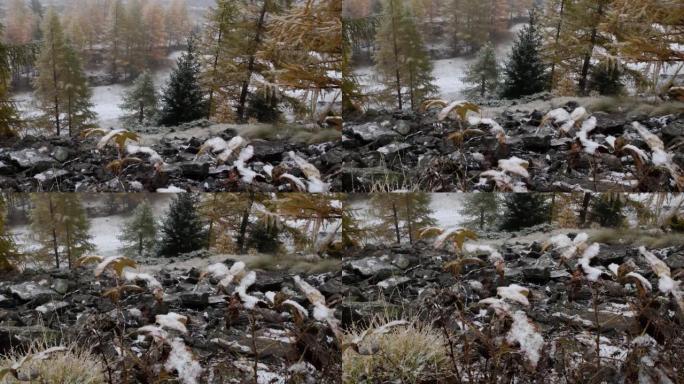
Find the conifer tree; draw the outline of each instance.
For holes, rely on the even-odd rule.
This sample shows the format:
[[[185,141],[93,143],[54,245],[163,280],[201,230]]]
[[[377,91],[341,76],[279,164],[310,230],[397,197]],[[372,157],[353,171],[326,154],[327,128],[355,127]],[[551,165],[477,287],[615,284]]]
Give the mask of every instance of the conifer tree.
[[[136,208],[133,212],[131,217],[124,225],[119,239],[124,245],[123,250],[126,255],[133,255],[142,256],[145,254],[150,254],[156,245],[157,237],[157,224],[149,202],[143,200]]]
[[[52,124],[57,135],[61,135],[61,118],[63,102],[62,70],[65,62],[66,44],[61,24],[58,15],[51,7],[46,15],[43,28],[44,34],[44,41],[40,53],[37,64],[39,72],[39,76],[35,81],[36,95],[45,118]]]
[[[484,97],[488,94],[494,94],[499,86],[499,70],[495,51],[492,45],[488,43],[480,49],[477,59],[474,63],[469,66],[466,75],[465,82],[474,85],[467,93],[473,95],[475,94]]]
[[[490,19],[493,14],[491,1],[452,0],[447,11],[450,20],[449,27],[449,32],[452,36],[452,46],[457,53],[470,53],[476,51],[490,40],[490,30],[493,26]]]
[[[18,258],[19,254],[14,239],[10,233],[9,234],[6,227],[7,207],[4,196],[0,195],[0,273],[8,272],[14,270],[13,261]]]
[[[545,194],[525,193],[512,193],[506,195],[504,199],[504,212],[501,227],[503,230],[514,231],[540,224],[548,221],[550,217],[549,212],[549,206]]]
[[[157,93],[152,75],[149,71],[145,71],[136,79],[131,88],[124,93],[122,103],[120,106],[121,109],[130,113],[127,117],[128,120],[137,122],[138,124],[149,123],[153,122],[157,117],[159,112],[158,107],[158,97]]]
[[[96,117],[96,114],[92,111],[93,105],[91,101],[92,92],[87,82],[87,79],[83,71],[80,57],[74,48],[67,44],[64,53],[64,61],[62,73],[62,83],[64,87],[64,106],[63,110],[65,114],[69,135],[72,136],[84,128],[88,127]]]
[[[541,36],[538,31],[536,12],[530,12],[530,23],[519,32],[512,51],[508,59],[504,73],[505,78],[503,88],[503,97],[508,98],[515,98],[540,92],[547,88],[548,84],[548,77],[546,64],[543,61],[540,53],[541,45]]]
[[[624,86],[622,80],[623,73],[621,65],[617,59],[607,59],[593,66],[591,70],[589,82],[588,86],[588,90],[597,92],[602,95],[618,95],[623,92]]]
[[[120,71],[126,66],[125,57],[125,31],[127,27],[127,15],[124,4],[122,0],[112,0],[108,16],[106,31],[106,40],[108,44],[109,75],[114,82],[119,81]]]
[[[313,117],[317,114],[316,107],[319,98],[325,93],[333,93],[338,97],[342,82],[341,75],[343,59],[342,54],[342,22],[340,18],[342,2],[338,0],[314,0],[295,5],[275,16],[267,32],[275,44],[270,44],[268,50],[278,59],[273,61],[276,68],[276,77],[279,87],[303,92],[304,96],[300,98],[309,103],[309,115]],[[275,98],[271,97],[270,103],[265,105],[267,113],[273,109]]]
[[[463,207],[461,211],[461,214],[469,218],[468,225],[476,225],[481,231],[487,227],[493,227],[499,219],[499,213],[501,205],[499,197],[496,193],[470,193],[464,195]]]
[[[202,222],[197,211],[198,200],[194,195],[187,193],[179,193],[172,202],[166,217],[161,227],[161,240],[158,252],[160,256],[172,257],[181,254],[201,249],[205,247],[207,240],[207,235]]]
[[[78,194],[67,193],[32,194],[33,206],[30,216],[32,229],[36,236],[40,247],[37,253],[46,257],[53,256],[56,268],[60,268],[62,260],[65,256],[70,269],[72,262],[86,253],[96,248],[90,241],[89,229],[90,223],[82,206]]]
[[[90,99],[91,92],[88,86],[79,58],[74,50],[65,39],[60,20],[55,11],[51,7],[46,15],[44,29],[45,39],[38,60],[38,67],[39,75],[35,80],[36,94],[43,117],[55,130],[56,134],[60,136],[63,125],[62,117],[66,118],[66,124],[71,136],[87,125],[95,116],[91,110],[92,106]]]
[[[206,31],[202,41],[202,48],[204,60],[202,64],[202,82],[208,92],[208,99],[207,118],[218,115],[220,106],[230,103],[231,91],[225,86],[231,82],[230,76],[233,66],[232,59],[236,54],[236,49],[242,45],[239,40],[240,34],[236,32],[239,27],[238,20],[240,14],[237,2],[233,0],[216,0],[216,4],[209,12],[206,25]],[[219,120],[226,120],[226,114],[230,115],[229,111],[224,111]]]
[[[428,194],[420,192],[409,193],[374,194],[371,200],[371,214],[380,220],[380,222],[375,231],[377,236],[380,238],[401,243],[403,239],[407,239],[409,243],[413,243],[418,238],[418,234],[422,228],[433,225],[437,222],[432,216],[433,213],[430,207],[431,198]]]
[[[19,116],[13,103],[11,102],[9,92],[10,70],[7,46],[3,43],[3,27],[0,23],[0,139],[11,137],[16,134],[16,128],[19,124]]]
[[[437,89],[433,84],[432,65],[417,28],[413,17],[400,0],[387,0],[376,37],[376,43],[379,47],[374,57],[377,71],[380,75],[388,94],[395,94],[398,109],[404,109],[404,88],[407,88],[411,108],[416,109],[425,98]]]
[[[192,38],[188,40],[188,46],[186,51],[177,61],[177,66],[171,74],[169,82],[163,91],[161,100],[162,106],[160,123],[163,125],[174,125],[199,119],[206,116],[206,112],[207,104],[199,82],[200,68],[194,41]]]
[[[603,227],[619,227],[624,223],[625,217],[623,213],[624,203],[620,197],[620,196],[614,193],[601,194],[601,195],[593,201],[590,213],[590,219]]]

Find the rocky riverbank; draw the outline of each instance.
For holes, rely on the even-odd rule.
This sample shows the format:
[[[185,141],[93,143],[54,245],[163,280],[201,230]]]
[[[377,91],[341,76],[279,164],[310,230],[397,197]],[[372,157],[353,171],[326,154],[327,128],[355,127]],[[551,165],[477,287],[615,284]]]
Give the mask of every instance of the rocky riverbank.
[[[233,160],[222,163],[209,153],[198,154],[202,146],[209,138],[207,132],[217,131],[211,127],[193,127],[178,128],[178,134],[167,133],[162,136],[151,134],[155,138],[147,147],[159,156],[164,163],[150,161],[151,151],[135,153],[129,157],[136,158],[119,165],[111,165],[120,156],[112,144],[100,149],[96,147],[97,139],[27,136],[0,146],[0,182],[5,190],[21,191],[132,192],[165,190],[206,191],[248,191],[279,192],[298,191],[300,186],[293,184],[291,179],[278,177],[285,173],[299,179],[307,179],[289,153],[293,153],[298,157],[314,165],[318,170],[324,182],[330,180],[341,168],[341,160],[336,153],[337,140],[308,145],[305,141],[284,138],[274,140],[246,139],[246,145],[253,147],[253,155],[245,162],[250,174],[254,172],[258,175],[248,180],[232,165]],[[234,129],[228,128],[216,133],[213,137],[227,141],[239,135]],[[340,189],[334,185],[325,187],[331,189]]]
[[[151,380],[163,371],[170,378],[184,375],[169,364],[175,343],[181,340],[200,367],[196,382],[187,377],[179,381],[186,383],[235,383],[254,382],[255,368],[259,383],[340,383],[340,355],[333,332],[325,323],[314,318],[314,308],[293,274],[283,271],[277,272],[254,270],[228,284],[205,270],[165,268],[151,275],[128,276],[139,288],[111,289],[125,284],[115,279],[114,271],[107,271],[97,278],[91,267],[80,267],[72,270],[29,271],[11,276],[4,276],[0,284],[0,355],[38,340],[54,345],[75,343],[92,347],[92,351],[115,380]],[[341,300],[341,295],[332,288],[339,285],[340,273],[333,272],[301,277],[303,281],[322,292],[329,305]],[[212,267],[214,272],[226,269],[237,270],[237,262],[226,260],[220,265]],[[256,272],[251,282],[251,272]]]
[[[615,112],[588,112],[582,119],[590,115],[597,120],[585,139],[581,139],[582,121],[578,120],[570,129],[560,129],[567,121],[556,121],[548,116],[554,101],[498,104],[482,108],[485,116],[493,119],[505,131],[505,141],[489,132],[491,127],[483,123],[473,125],[453,119],[439,120],[437,110],[423,113],[379,111],[345,120],[342,145],[347,151],[342,179],[344,191],[366,192],[382,189],[403,189],[439,192],[485,190],[506,190],[500,184],[481,175],[487,170],[501,171],[499,160],[517,158],[526,162],[527,174],[519,180],[528,191],[653,191],[676,190],[683,185],[668,171],[650,159],[651,148],[647,140],[633,128],[636,121],[661,140],[680,176],[684,161],[684,117],[681,106],[678,112],[653,109],[643,111],[626,109]],[[580,106],[578,102],[570,100],[559,106],[570,115]],[[591,154],[584,145],[590,140],[598,147]],[[632,145],[638,149],[640,159],[634,156],[627,145]]]
[[[401,319],[409,322],[424,335],[431,334],[447,346],[441,351],[448,357],[434,362],[429,373],[412,372],[411,377],[431,378],[435,383],[458,379],[462,382],[487,382],[487,372],[498,372],[494,382],[504,382],[513,378],[527,382],[541,380],[552,383],[599,382],[629,382],[638,377],[645,383],[682,382],[684,374],[678,364],[684,345],[684,314],[673,296],[658,290],[658,278],[642,254],[633,246],[601,244],[599,253],[591,259],[591,266],[601,270],[600,278],[594,283],[583,276],[580,260],[574,258],[562,259],[560,251],[550,249],[540,242],[518,242],[512,240],[494,249],[502,261],[501,267],[496,266],[485,247],[457,258],[451,250],[435,249],[430,243],[420,242],[413,245],[370,246],[348,253],[339,290],[346,292],[346,298],[338,307],[344,324],[360,323],[377,327]],[[406,330],[397,330],[394,334],[390,330],[386,340],[367,340],[353,352],[345,351],[345,372],[356,372],[361,363],[379,377],[391,377],[399,372],[364,359],[364,350],[376,348],[374,353],[392,355],[392,338],[404,337]],[[524,314],[543,340],[535,360],[527,360],[530,346],[510,338],[512,331],[511,318]],[[684,249],[671,247],[652,251],[670,268],[672,276],[681,276],[684,271]],[[624,277],[627,271],[644,276],[649,286],[644,288]],[[406,356],[420,355],[419,351],[401,352]],[[619,265],[621,278],[610,271]],[[440,365],[444,371],[439,377],[428,376],[440,371]],[[380,345],[388,350],[377,351]],[[531,340],[534,332],[525,338]],[[510,295],[514,291],[522,295]]]

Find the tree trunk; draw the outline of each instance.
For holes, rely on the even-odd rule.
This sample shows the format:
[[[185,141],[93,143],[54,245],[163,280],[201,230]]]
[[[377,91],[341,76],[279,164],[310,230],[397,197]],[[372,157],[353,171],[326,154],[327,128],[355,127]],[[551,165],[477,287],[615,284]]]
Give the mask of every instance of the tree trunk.
[[[50,218],[52,222],[52,232],[53,248],[56,265],[56,269],[60,269],[60,265],[57,240],[57,235],[56,231],[54,213],[54,209],[52,197],[48,195],[48,199]]]
[[[413,245],[413,235],[412,231],[413,229],[412,217],[411,204],[408,200],[406,203],[407,217],[407,223],[409,239],[409,243]]]
[[[56,132],[57,136],[60,136],[61,131],[60,126],[60,121],[59,117],[60,113],[59,102],[59,94],[58,92],[59,82],[57,70],[56,56],[57,54],[54,43],[54,36],[55,35],[51,36],[52,58],[52,77],[54,89],[54,112]]]
[[[255,63],[255,55],[259,45],[261,42],[261,34],[263,33],[265,16],[268,8],[268,0],[265,0],[257,23],[255,37],[252,47],[252,51],[249,58],[246,79],[243,83],[241,91],[237,110],[238,120],[244,122],[245,120],[245,106],[246,104],[249,86],[254,69]]]
[[[139,103],[139,109],[140,107],[139,114],[139,123],[142,124],[144,119],[144,104],[141,100]]]
[[[241,220],[239,236],[237,242],[238,247],[240,254],[244,253],[245,249],[245,239],[247,227],[249,222],[249,218],[251,211],[252,206],[254,202],[254,197],[253,193],[250,193],[250,198],[248,206],[243,213],[242,222]]]
[[[399,222],[398,217],[396,204],[393,201],[392,205],[392,209],[394,222],[396,238],[396,243],[399,244],[401,243],[401,239],[399,226]]]
[[[143,248],[143,236],[141,232],[139,232],[138,237],[139,235],[138,253],[139,256],[142,256]]]
[[[594,26],[593,25],[590,41],[590,45],[585,55],[580,77],[579,84],[579,93],[582,95],[586,95],[587,80],[594,48],[596,44],[598,33],[598,25],[603,15],[603,9],[604,5],[602,1],[598,4],[597,15],[597,20]]]
[[[71,250],[72,246],[71,241],[71,236],[70,227],[67,223],[67,225],[65,225],[66,241],[67,259],[68,264],[68,268],[71,269],[72,267],[72,263],[71,261],[72,257]]]
[[[565,6],[565,0],[561,0],[560,7],[558,24],[556,29],[555,40],[555,55],[558,55],[559,42],[563,19]],[[551,80],[551,89],[554,89],[555,85],[555,71],[557,56],[552,60],[550,76]]]
[[[207,115],[208,120],[211,118],[213,106],[214,92],[214,87],[216,83],[217,70],[219,59],[220,50],[223,34],[223,29],[224,16],[222,12],[221,21],[219,25],[219,29],[217,38],[216,47],[214,58],[212,66],[213,82],[209,88],[209,105]]]
[[[587,214],[590,203],[592,197],[591,193],[585,193],[583,199],[582,207],[580,213],[579,217],[580,227],[584,227],[584,226],[586,222]]]
[[[71,92],[68,92],[67,97],[67,118],[68,130],[68,134],[71,138],[73,135],[73,126],[72,121],[73,117],[72,104],[72,96]]]
[[[480,211],[480,223],[479,228],[482,230],[484,228],[485,220],[485,211],[486,210],[482,209]]]
[[[397,38],[397,29],[394,8],[394,0],[390,0],[389,2],[391,9],[392,19],[392,25],[393,45],[395,72],[396,88],[398,103],[398,109],[401,110],[403,109],[401,90],[401,84],[399,66],[399,56]]]

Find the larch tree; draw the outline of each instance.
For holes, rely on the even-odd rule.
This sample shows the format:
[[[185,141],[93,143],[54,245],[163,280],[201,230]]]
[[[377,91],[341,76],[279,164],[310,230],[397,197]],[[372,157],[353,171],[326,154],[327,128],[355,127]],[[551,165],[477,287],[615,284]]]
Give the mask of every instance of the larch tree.
[[[273,202],[264,201],[267,211],[276,212],[280,223],[276,228],[292,236],[294,244],[298,249],[320,252],[327,250],[335,236],[342,227],[343,208],[340,195],[334,194],[279,193],[277,200]],[[319,234],[327,225],[329,234],[323,239],[319,239]],[[289,222],[302,222],[301,226],[290,225]],[[271,220],[267,214],[265,218]]]
[[[471,53],[476,51],[490,40],[491,18],[494,14],[492,11],[492,6],[491,1],[452,0],[446,12],[450,21],[448,31],[451,35],[452,47],[456,53]]]
[[[250,192],[241,194],[219,193],[203,194],[200,204],[199,212],[208,223],[208,247],[221,251],[244,253],[246,249],[247,232],[253,223],[255,207],[270,199],[269,195]]]
[[[58,15],[51,7],[46,14],[43,28],[44,34],[44,39],[37,64],[39,75],[34,81],[34,86],[36,90],[36,96],[44,117],[54,129],[58,137],[61,133],[62,124],[61,120],[63,111],[64,97],[64,84],[63,73],[66,61],[66,55],[67,47],[63,30]]]
[[[488,228],[493,228],[498,223],[501,207],[501,201],[498,194],[494,193],[470,193],[464,195],[463,207],[460,213],[468,218],[467,224],[476,226],[481,230]]]
[[[129,112],[127,120],[136,122],[138,124],[150,124],[156,121],[159,113],[157,92],[155,88],[153,76],[149,71],[145,71],[136,79],[131,88],[124,93],[122,102],[120,106],[121,109]]]
[[[550,81],[549,88],[555,89],[563,75],[568,72],[562,70],[565,63],[565,58],[568,54],[566,45],[560,41],[565,27],[568,28],[566,19],[567,6],[571,0],[548,0],[543,11],[543,16],[540,21],[541,22],[543,37],[543,46],[542,53],[545,61],[550,64],[550,72],[549,77]]]
[[[268,78],[267,67],[257,57],[259,53],[263,51],[263,45],[267,35],[269,17],[277,11],[280,7],[276,0],[262,0],[261,4],[249,4],[245,5],[243,20],[244,20],[243,26],[239,32],[244,35],[243,40],[246,45],[240,50],[240,54],[233,58],[233,62],[236,66],[236,71],[232,76],[238,84],[239,93],[237,99],[236,113],[238,121],[246,121],[247,103],[250,95],[249,90],[256,73]]]
[[[12,137],[16,135],[16,129],[20,123],[20,119],[14,104],[10,98],[10,82],[11,72],[8,55],[8,49],[3,40],[3,27],[0,23],[0,139]]]
[[[146,57],[148,66],[162,62],[166,57],[167,50],[166,49],[167,36],[165,15],[166,15],[164,7],[158,1],[154,0],[148,2],[143,5],[142,18],[145,27],[144,52],[144,56]]]
[[[160,229],[161,235],[158,252],[160,256],[172,257],[180,254],[199,250],[205,247],[207,239],[206,230],[198,212],[198,200],[196,196],[189,193],[179,193],[172,202]]]
[[[182,45],[188,37],[192,29],[185,0],[172,0],[167,10],[165,19],[166,29],[166,34],[169,47],[173,47]]]
[[[125,6],[122,0],[113,0],[111,3],[107,21],[106,31],[107,53],[107,57],[109,61],[109,75],[114,82],[119,81],[120,71],[126,67],[125,57],[126,41],[125,35],[127,26],[127,16]]]
[[[160,122],[163,125],[174,125],[199,119],[206,116],[206,112],[207,104],[199,81],[200,71],[200,65],[195,48],[194,40],[190,37],[187,49],[177,61],[176,67],[170,75],[170,79],[163,91],[161,99],[162,104]]]
[[[502,97],[507,98],[518,98],[522,96],[529,95],[543,91],[548,88],[548,77],[547,66],[541,56],[541,47],[542,37],[538,30],[537,17],[536,12],[530,12],[530,23],[519,32],[513,48],[505,65]]]
[[[386,194],[382,193],[373,195],[370,201],[370,213],[375,217],[381,221],[375,230],[376,236],[379,238],[394,241],[399,245],[405,238],[410,244],[418,239],[418,234],[422,228],[435,225],[436,221],[432,216],[433,212],[430,207],[431,195],[421,192],[413,193],[394,193]]]
[[[157,225],[152,208],[148,201],[142,201],[133,212],[131,217],[125,222],[120,234],[119,239],[124,245],[122,249],[125,254],[129,256],[135,255],[140,256],[151,254],[156,247],[157,239]]]
[[[92,111],[93,105],[91,99],[92,92],[87,82],[87,79],[82,68],[81,60],[76,50],[67,44],[64,49],[64,61],[61,71],[61,81],[64,89],[63,94],[64,112],[69,135],[73,136],[78,133],[83,129],[90,126],[97,115]]]
[[[67,193],[44,193],[39,194],[32,194],[33,208],[30,215],[31,227],[37,238],[40,248],[37,254],[54,258],[56,268],[60,268],[62,259],[66,257],[67,264],[70,269],[74,260],[95,249],[94,244],[90,242],[89,228],[90,224],[80,200],[79,194]]]
[[[5,40],[14,45],[21,45],[29,43],[33,40],[33,29],[35,16],[24,0],[8,0],[5,10]]]
[[[7,206],[4,195],[0,195],[0,273],[4,273],[14,271],[16,266],[15,264],[20,255],[13,237],[11,233],[9,233],[6,227],[7,210]]]
[[[303,92],[303,100],[310,104],[309,112],[312,117],[316,115],[316,106],[320,98],[327,93],[332,93],[335,100],[341,96],[343,58],[342,53],[342,22],[339,16],[341,12],[342,2],[338,0],[313,0],[301,4],[297,4],[278,15],[274,15],[269,30],[271,41],[275,42],[270,48],[275,66],[277,83],[280,88]],[[324,111],[321,115],[326,115],[328,111]]]
[[[407,90],[411,109],[416,109],[425,98],[436,90],[433,83],[432,66],[413,17],[400,0],[386,0],[384,9],[376,37],[377,51],[374,58],[377,72],[379,73],[387,93],[396,95],[397,109],[404,109],[404,87]]]
[[[605,22],[612,0],[577,0],[569,4],[568,13],[568,25],[572,27],[566,31],[570,38],[566,38],[570,45],[572,50],[579,55],[580,64],[578,76],[578,93],[582,95],[587,93],[589,76],[596,47],[605,47],[610,38],[600,28],[601,24]]]
[[[201,47],[203,53],[202,58],[202,84],[207,90],[208,98],[207,119],[214,118],[219,121],[231,121],[234,114],[231,107],[225,108],[230,105],[232,96],[236,90],[226,86],[231,83],[230,74],[235,72],[236,66],[231,59],[236,56],[236,48],[241,47],[239,30],[240,10],[239,3],[235,0],[216,0],[216,4],[209,10]]]
[[[466,92],[472,95],[476,94],[484,98],[487,94],[491,95],[495,94],[500,84],[499,67],[496,56],[496,53],[492,45],[488,43],[480,49],[475,62],[469,66],[466,73],[465,82],[474,85]]]

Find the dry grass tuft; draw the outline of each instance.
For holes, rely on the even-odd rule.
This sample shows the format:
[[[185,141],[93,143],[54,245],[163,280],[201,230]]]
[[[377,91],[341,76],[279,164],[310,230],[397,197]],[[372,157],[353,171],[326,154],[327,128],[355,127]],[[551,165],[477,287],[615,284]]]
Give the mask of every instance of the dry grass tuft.
[[[393,382],[410,384],[431,382],[449,376],[450,364],[445,340],[441,332],[426,324],[417,321],[413,321],[401,326],[391,328],[387,333],[374,335],[366,338],[357,349],[349,348],[344,351],[342,356],[343,380],[344,384],[369,383],[386,383]],[[390,320],[385,317],[377,319],[366,327],[357,327],[350,330],[346,336],[350,339],[360,338],[370,328],[376,329],[388,324]]]
[[[38,383],[65,384],[103,384],[107,382],[104,373],[104,369],[97,357],[87,349],[75,344],[68,347],[66,351],[53,353],[47,359],[27,361],[17,372],[21,381],[14,378],[11,374],[0,380],[0,384]],[[36,342],[27,350],[15,349],[5,355],[0,355],[0,369],[8,367],[21,361],[27,355],[37,355],[49,348],[46,342]]]

